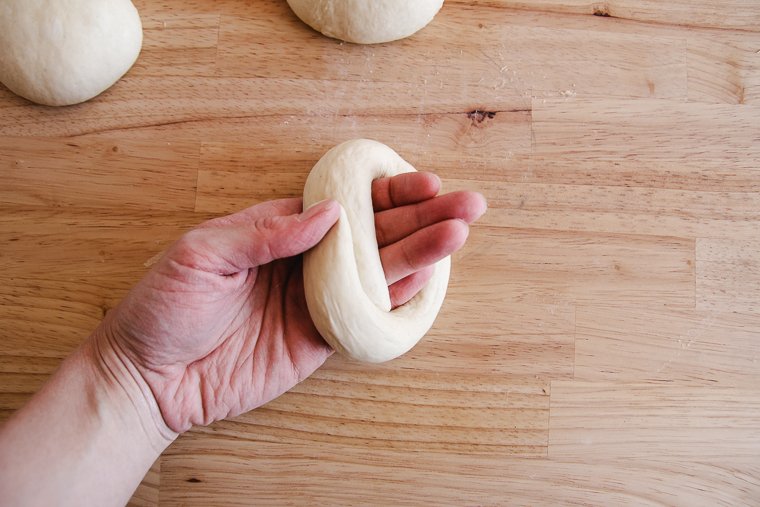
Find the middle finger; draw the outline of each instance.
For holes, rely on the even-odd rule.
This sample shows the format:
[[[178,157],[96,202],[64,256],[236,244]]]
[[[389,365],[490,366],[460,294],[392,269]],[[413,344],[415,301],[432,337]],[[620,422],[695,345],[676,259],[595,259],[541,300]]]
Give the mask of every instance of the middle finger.
[[[458,191],[432,198],[419,203],[385,210],[375,214],[375,225],[377,241],[380,248],[390,245],[428,226],[450,219],[460,219],[467,223],[471,223],[483,214],[485,207],[485,202],[482,196],[474,192]]]

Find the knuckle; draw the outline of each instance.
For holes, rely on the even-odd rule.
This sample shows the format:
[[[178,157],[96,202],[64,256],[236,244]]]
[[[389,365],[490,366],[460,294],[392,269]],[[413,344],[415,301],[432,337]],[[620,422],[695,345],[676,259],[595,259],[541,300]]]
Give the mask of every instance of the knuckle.
[[[203,248],[203,244],[205,243],[204,232],[202,229],[193,229],[185,234],[176,241],[170,251],[170,257],[177,262],[184,265],[192,265],[196,264],[200,257],[199,253]]]
[[[265,216],[258,219],[253,223],[254,230],[258,232],[264,232],[272,230],[277,228],[281,221],[279,216],[274,215],[272,216]]]

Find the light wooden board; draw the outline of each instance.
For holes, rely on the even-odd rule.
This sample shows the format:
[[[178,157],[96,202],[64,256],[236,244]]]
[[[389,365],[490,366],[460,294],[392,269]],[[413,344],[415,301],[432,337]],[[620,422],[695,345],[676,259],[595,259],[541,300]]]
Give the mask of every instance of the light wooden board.
[[[752,0],[731,0],[720,2],[708,0],[672,0],[665,4],[656,0],[609,0],[601,2],[591,2],[580,0],[449,0],[457,3],[503,7],[509,9],[521,9],[615,18],[649,22],[655,24],[726,28],[760,32],[760,13],[756,10],[757,4]]]
[[[36,139],[0,138],[0,164],[7,169],[0,193],[1,203],[9,205],[51,207],[68,206],[110,208],[116,200],[125,209],[180,210],[193,210],[195,203],[195,188],[199,159],[199,146],[195,143],[164,143],[116,140],[108,140],[45,138]],[[171,172],[171,178],[167,182],[167,166]],[[57,168],[53,173],[49,167]]]
[[[85,104],[58,110],[32,105],[0,86],[0,421],[22,405],[175,239],[202,220],[274,198],[298,195],[310,168],[327,149],[348,138],[369,137],[389,144],[417,167],[439,173],[446,190],[473,189],[485,193],[490,208],[455,259],[449,294],[436,325],[415,350],[390,364],[366,366],[334,356],[307,381],[261,409],[185,434],[157,461],[131,501],[134,506],[221,505],[756,505],[760,502],[760,263],[760,4],[755,0],[607,0],[449,0],[433,24],[407,41],[363,47],[325,38],[303,25],[281,0],[136,1],[146,31],[143,52],[133,69],[109,91]]]
[[[756,438],[760,423],[756,416],[759,409],[760,397],[755,389],[713,386],[708,387],[672,385],[666,386],[648,384],[636,385],[620,383],[610,384],[602,382],[559,381],[552,383],[552,400],[549,456],[553,458],[572,459],[592,455],[600,461],[624,458],[639,461],[705,461],[745,463],[757,457],[760,443]]]
[[[136,491],[128,504],[129,507],[154,507],[160,505],[160,480],[161,464],[162,458],[159,458],[154,464]]]
[[[575,378],[590,381],[665,382],[679,381],[691,385],[760,386],[760,317],[756,314],[741,314],[730,310],[716,311],[685,309],[647,308],[637,305],[606,304],[595,306],[585,305],[576,309]]]
[[[742,240],[726,241],[705,238],[698,241],[697,246],[698,267],[697,272],[697,305],[699,309],[717,308],[722,310],[760,313],[760,240]]]

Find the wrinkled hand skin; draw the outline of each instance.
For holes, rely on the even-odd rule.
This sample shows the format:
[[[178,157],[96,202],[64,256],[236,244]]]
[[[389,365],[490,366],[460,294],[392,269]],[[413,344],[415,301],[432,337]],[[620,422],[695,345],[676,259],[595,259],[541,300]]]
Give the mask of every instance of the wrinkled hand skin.
[[[221,256],[213,243],[223,238],[209,233],[209,229],[228,227],[224,220],[210,222],[184,236],[171,248],[104,323],[103,329],[112,345],[120,350],[127,360],[133,362],[154,395],[167,425],[177,432],[239,414],[268,402],[308,376],[325,361],[332,351],[321,338],[312,323],[305,304],[300,255],[269,261],[276,252],[261,248],[262,265],[236,270],[233,262]],[[300,212],[300,203],[279,202],[257,209],[250,230],[253,237],[268,234],[267,228],[282,226],[274,223],[297,220],[283,215],[270,215],[271,210],[288,214]],[[233,269],[214,270],[218,266],[227,266]]]
[[[317,244],[339,217],[339,205],[329,200],[301,213],[301,199],[288,199],[264,203],[230,216],[214,219],[192,230],[175,243],[117,307],[111,311],[93,336],[98,347],[109,352],[138,373],[153,395],[168,429],[181,434],[193,425],[204,425],[245,412],[272,400],[312,374],[333,353],[312,324],[304,297],[301,253]],[[438,191],[439,180],[423,172],[373,186],[378,236],[393,237],[392,243],[380,245],[385,271],[394,273],[389,280],[396,305],[410,299],[428,279],[430,264],[461,247],[467,237],[467,225],[485,212],[485,202],[479,194],[461,192],[433,198]]]

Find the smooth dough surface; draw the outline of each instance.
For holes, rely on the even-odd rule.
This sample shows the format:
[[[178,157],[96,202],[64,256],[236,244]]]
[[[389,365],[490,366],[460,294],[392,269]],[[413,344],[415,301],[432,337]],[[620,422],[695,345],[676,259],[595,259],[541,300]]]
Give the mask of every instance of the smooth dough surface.
[[[311,27],[327,36],[351,42],[366,44],[389,42],[410,36],[424,27],[431,21],[443,5],[443,0],[288,0],[288,4],[299,18]]]
[[[12,91],[36,103],[55,106],[76,104],[97,96],[111,86],[130,69],[140,52],[142,44],[142,26],[138,12],[130,0],[0,0],[0,81]]]
[[[368,362],[383,362],[402,355],[414,346],[430,329],[444,300],[450,274],[450,257],[435,263],[433,276],[426,286],[409,302],[391,311],[391,303],[377,245],[370,185],[374,179],[415,171],[415,169],[390,148],[376,141],[357,139],[338,145],[325,154],[309,173],[304,191],[304,209],[327,198],[336,199],[342,206],[340,219],[319,244],[304,255],[304,285],[309,312],[319,332],[334,349],[357,360]]]

